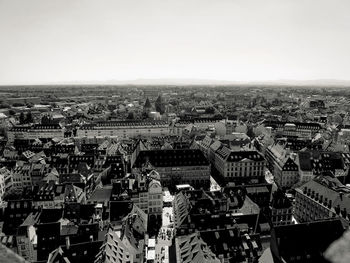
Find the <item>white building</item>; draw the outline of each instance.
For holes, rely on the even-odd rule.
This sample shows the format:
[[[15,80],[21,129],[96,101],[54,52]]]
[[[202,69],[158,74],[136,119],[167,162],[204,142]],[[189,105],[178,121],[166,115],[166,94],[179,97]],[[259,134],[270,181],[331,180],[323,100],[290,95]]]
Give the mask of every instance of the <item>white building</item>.
[[[77,132],[77,137],[93,137],[102,136],[106,137],[113,136],[117,136],[120,138],[129,138],[142,137],[163,136],[168,135],[170,130],[167,122],[163,121],[110,121],[106,122],[100,122],[93,124],[87,124],[82,126]]]

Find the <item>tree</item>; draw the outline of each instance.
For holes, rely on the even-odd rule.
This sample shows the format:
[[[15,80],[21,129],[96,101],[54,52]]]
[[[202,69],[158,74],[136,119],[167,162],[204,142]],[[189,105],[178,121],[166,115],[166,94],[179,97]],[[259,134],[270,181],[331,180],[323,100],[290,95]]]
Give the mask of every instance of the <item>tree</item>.
[[[20,115],[19,119],[20,123],[20,124],[24,124],[25,122],[25,117],[24,112],[21,112]]]
[[[247,137],[248,135],[251,139],[255,137],[254,130],[253,131],[253,126],[249,125],[247,128]]]
[[[148,119],[149,117],[148,118],[148,113],[147,112],[143,112],[142,115],[142,119],[145,120],[143,119]]]
[[[143,107],[148,109],[152,107],[148,97],[147,97],[146,101],[144,105],[145,106]]]
[[[8,108],[11,106],[7,103],[2,102],[0,105],[0,108]]]
[[[29,108],[31,108],[35,105],[33,103],[29,102],[27,104],[26,102],[26,106]]]
[[[165,106],[163,102],[162,97],[159,95],[155,103],[155,105],[156,111],[160,113],[160,114],[164,114],[165,110]]]
[[[26,118],[26,122],[28,123],[32,123],[33,121],[33,119],[31,111],[28,111]]]
[[[215,113],[215,109],[212,107],[208,107],[205,109],[205,113],[208,114],[214,114]]]
[[[134,119],[134,112],[129,112],[127,118],[127,119],[132,120]]]
[[[12,106],[15,107],[21,107],[26,105],[22,103],[21,103],[13,103]]]

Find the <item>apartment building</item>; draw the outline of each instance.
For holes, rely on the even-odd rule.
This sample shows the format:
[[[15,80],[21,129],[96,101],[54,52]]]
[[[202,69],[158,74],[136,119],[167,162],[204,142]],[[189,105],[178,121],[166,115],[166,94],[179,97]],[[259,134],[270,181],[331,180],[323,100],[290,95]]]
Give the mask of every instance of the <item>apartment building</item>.
[[[284,148],[284,146],[278,143],[275,143],[267,148],[266,153],[265,151],[265,156],[268,162],[268,167],[274,176],[274,180],[278,186],[284,188],[288,188],[292,186],[299,181],[299,168],[296,162],[296,154],[290,153],[288,149]]]
[[[116,202],[127,199],[131,201],[139,208],[144,212],[149,215],[156,216],[160,217],[162,213],[163,201],[162,191],[162,187],[159,181],[148,176],[139,174],[134,174],[130,176],[122,179],[114,180],[112,192],[111,197],[111,202]],[[154,174],[154,172],[151,173]]]
[[[148,150],[137,150],[136,148],[133,159],[132,166],[133,170],[151,169],[156,170],[159,175],[159,180],[163,187],[174,187],[178,184],[189,184],[194,187],[198,188],[202,187],[207,189],[210,185],[210,165],[201,151],[197,149],[178,149]]]
[[[307,222],[339,217],[344,224],[348,225],[350,216],[350,188],[345,186],[337,179],[330,175],[322,176],[322,175],[316,177],[312,180],[297,188],[296,191],[294,209],[294,216],[298,222]]]
[[[105,122],[100,122],[85,124],[77,131],[77,137],[94,137],[101,136],[106,137],[117,136],[121,138],[131,138],[144,137],[161,136],[168,135],[170,131],[168,122],[162,121],[103,121]]]
[[[258,183],[262,181],[264,177],[265,164],[265,160],[263,156],[257,151],[253,150],[240,150],[236,151],[232,150],[225,145],[218,141],[210,145],[209,159],[214,169],[214,173],[218,178],[219,181],[230,182],[237,184],[248,183]]]
[[[269,121],[268,122],[264,122],[264,126],[267,127],[271,127],[275,135],[279,135],[289,137],[300,137],[305,138],[312,139],[316,133],[320,131],[322,127],[319,123],[313,123],[291,122]]]

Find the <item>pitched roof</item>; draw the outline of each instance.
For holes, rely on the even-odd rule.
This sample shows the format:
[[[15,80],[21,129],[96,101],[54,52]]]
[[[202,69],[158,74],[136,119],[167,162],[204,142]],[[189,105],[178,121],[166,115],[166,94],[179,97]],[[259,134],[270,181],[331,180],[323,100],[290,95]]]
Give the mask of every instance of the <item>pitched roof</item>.
[[[339,219],[331,219],[333,220],[318,221],[307,223],[278,226],[274,226],[272,237],[277,244],[279,256],[288,262],[290,261],[292,257],[296,258],[298,255],[302,260],[297,262],[324,262],[322,255],[323,253],[333,241],[339,238],[344,233],[343,225]]]
[[[185,263],[220,263],[220,260],[216,256],[210,249],[206,243],[204,242],[199,233],[195,233],[187,236],[183,236],[176,238],[176,246],[178,261]]]

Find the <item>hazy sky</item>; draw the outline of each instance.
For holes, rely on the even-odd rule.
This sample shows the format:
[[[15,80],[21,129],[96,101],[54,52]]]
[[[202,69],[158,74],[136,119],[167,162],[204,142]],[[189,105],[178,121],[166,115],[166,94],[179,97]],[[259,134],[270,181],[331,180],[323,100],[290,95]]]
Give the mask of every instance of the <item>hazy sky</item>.
[[[85,0],[0,0],[0,84],[23,84],[65,82],[172,78],[189,79],[208,79],[245,81],[291,79],[350,79],[350,0],[171,0]]]

